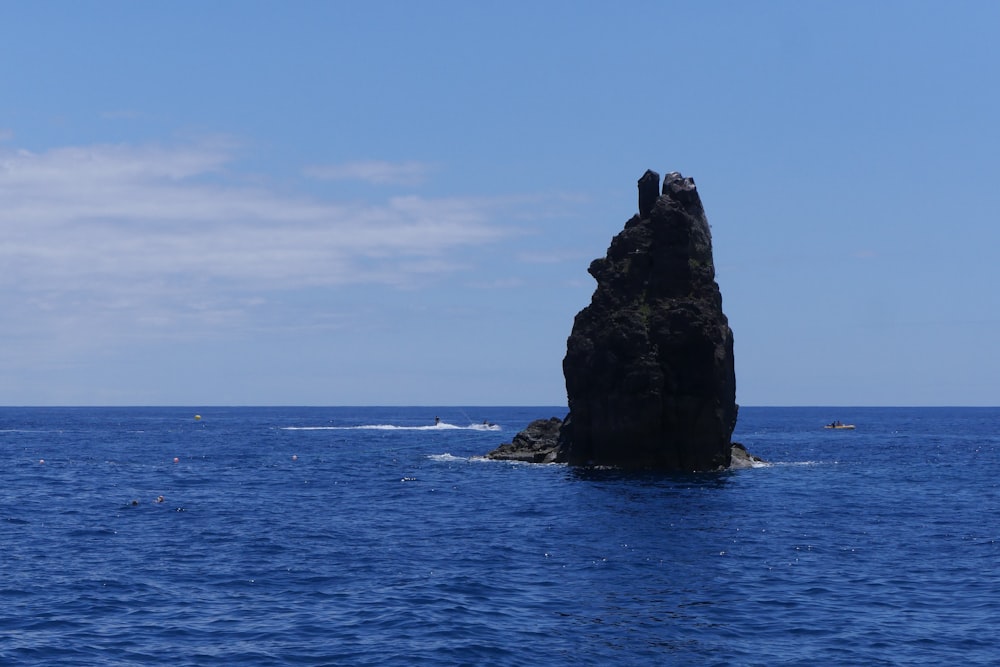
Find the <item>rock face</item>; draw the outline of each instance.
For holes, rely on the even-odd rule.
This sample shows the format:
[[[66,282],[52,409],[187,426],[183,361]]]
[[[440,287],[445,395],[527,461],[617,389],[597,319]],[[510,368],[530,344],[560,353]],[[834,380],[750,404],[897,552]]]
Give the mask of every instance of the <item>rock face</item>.
[[[685,471],[703,471],[729,467],[732,455],[731,438],[737,416],[732,332],[723,311],[721,295],[715,277],[710,228],[694,181],[675,172],[667,175],[659,194],[659,174],[648,170],[639,181],[639,212],[612,241],[605,258],[595,260],[588,269],[598,283],[590,304],[576,316],[563,363],[569,408],[552,459],[575,465],[603,465],[631,468]]]

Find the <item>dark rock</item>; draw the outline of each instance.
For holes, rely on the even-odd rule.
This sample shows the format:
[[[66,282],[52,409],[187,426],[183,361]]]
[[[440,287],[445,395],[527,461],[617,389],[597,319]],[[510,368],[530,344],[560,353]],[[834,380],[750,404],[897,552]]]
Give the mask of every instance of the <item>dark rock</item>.
[[[638,181],[638,189],[639,213],[640,217],[648,217],[659,195],[659,186],[660,178],[658,173],[648,169]]]
[[[764,460],[749,453],[741,443],[732,443],[731,452],[731,461],[729,467],[731,469],[736,469],[751,468],[767,464]]]
[[[749,467],[761,461],[730,441],[737,417],[732,331],[722,310],[722,298],[715,277],[710,228],[694,180],[673,171],[665,177],[660,196],[658,173],[649,170],[638,180],[639,212],[612,241],[606,256],[593,261],[588,270],[598,283],[590,304],[576,315],[563,363],[569,409],[566,419],[537,420],[510,442],[489,453],[490,458],[673,471],[708,471],[731,467]]]
[[[590,305],[576,316],[563,365],[571,420],[562,430],[558,459],[573,464],[694,471],[728,467],[731,457],[730,438],[737,418],[732,332],[722,311],[722,298],[715,278],[710,229],[694,181],[675,172],[665,176],[662,195],[649,207],[650,170],[639,181],[640,211],[612,241],[605,258],[595,260],[588,270],[598,283]]]
[[[505,443],[487,454],[487,458],[501,460],[510,460],[537,463],[545,463],[554,462],[557,457],[558,442],[562,420],[553,417],[547,420],[539,419],[531,422],[526,429],[516,434],[511,443]]]

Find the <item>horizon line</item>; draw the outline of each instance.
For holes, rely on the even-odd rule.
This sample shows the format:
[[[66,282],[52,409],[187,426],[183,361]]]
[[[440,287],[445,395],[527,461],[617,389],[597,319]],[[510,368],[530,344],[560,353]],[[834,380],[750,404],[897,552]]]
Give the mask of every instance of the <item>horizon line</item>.
[[[76,409],[99,408],[168,408],[201,409],[224,408],[439,408],[549,408],[569,411],[568,406],[553,404],[511,404],[507,403],[489,404],[322,404],[304,403],[300,404],[288,403],[206,404],[185,404],[165,403],[163,404],[12,404],[0,405],[0,409],[25,408],[59,408]],[[878,409],[949,408],[1000,408],[1000,405],[943,403],[944,404],[890,404],[868,405],[832,404],[775,404],[739,405],[740,408],[821,409]]]

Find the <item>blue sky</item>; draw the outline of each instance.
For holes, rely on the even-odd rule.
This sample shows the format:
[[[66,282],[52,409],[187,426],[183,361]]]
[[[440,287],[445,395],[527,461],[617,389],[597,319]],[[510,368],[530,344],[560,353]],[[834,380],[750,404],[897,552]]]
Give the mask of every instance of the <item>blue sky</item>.
[[[713,228],[717,275],[736,342],[738,401],[745,405],[999,405],[1000,399],[998,216],[1000,193],[999,2],[557,2],[6,2],[0,9],[0,263],[0,404],[564,405],[561,363],[574,314],[588,304],[595,285],[585,269],[636,210],[636,181],[647,168],[695,177]]]

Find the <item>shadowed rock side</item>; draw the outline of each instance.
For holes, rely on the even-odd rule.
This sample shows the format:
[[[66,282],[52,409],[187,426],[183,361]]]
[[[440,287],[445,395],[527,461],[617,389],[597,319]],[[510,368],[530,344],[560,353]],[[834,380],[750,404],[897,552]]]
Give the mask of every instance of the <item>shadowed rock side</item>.
[[[612,241],[605,258],[595,260],[588,269],[598,283],[591,303],[576,316],[563,365],[570,411],[559,432],[558,443],[541,458],[577,465],[600,465],[661,470],[702,471],[730,467],[732,452],[730,439],[737,419],[732,331],[722,310],[722,298],[715,278],[710,229],[694,181],[675,172],[667,175],[659,195],[659,175],[648,170],[639,181],[639,212]],[[503,459],[498,448],[490,456]]]

